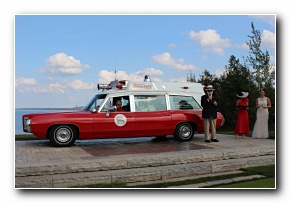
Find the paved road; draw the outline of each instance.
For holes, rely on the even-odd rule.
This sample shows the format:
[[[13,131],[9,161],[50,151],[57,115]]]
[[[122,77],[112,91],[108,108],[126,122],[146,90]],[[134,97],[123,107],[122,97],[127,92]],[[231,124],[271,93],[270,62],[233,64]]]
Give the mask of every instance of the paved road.
[[[143,181],[147,179],[156,179],[169,178],[175,176],[168,172],[166,176],[166,171],[175,170],[186,170],[191,176],[197,173],[201,174],[207,170],[211,173],[219,172],[229,170],[228,161],[238,167],[242,167],[266,163],[275,163],[275,140],[265,139],[253,139],[249,137],[245,139],[237,139],[232,135],[216,135],[221,142],[215,143],[205,143],[203,134],[196,134],[192,140],[188,142],[179,142],[174,140],[172,136],[169,136],[164,139],[150,138],[111,139],[78,141],[72,147],[60,148],[51,147],[49,141],[44,140],[40,141],[15,141],[15,164],[16,188],[37,187],[65,187],[71,184],[64,184],[72,177],[71,174],[85,174],[91,180],[97,177],[103,177],[102,180],[96,180],[102,183],[109,183],[114,181],[133,182]],[[222,163],[215,162],[216,166],[215,169],[212,165],[201,165],[214,161],[227,161],[227,163],[221,162]],[[249,159],[237,162],[243,164],[232,163],[234,159],[244,159]],[[48,184],[41,185],[40,183],[46,180]],[[193,168],[198,168],[199,172],[193,172]],[[63,179],[57,186],[56,180]],[[66,180],[63,174],[68,175]],[[81,184],[75,181],[74,184]],[[173,170],[172,166],[176,166]]]

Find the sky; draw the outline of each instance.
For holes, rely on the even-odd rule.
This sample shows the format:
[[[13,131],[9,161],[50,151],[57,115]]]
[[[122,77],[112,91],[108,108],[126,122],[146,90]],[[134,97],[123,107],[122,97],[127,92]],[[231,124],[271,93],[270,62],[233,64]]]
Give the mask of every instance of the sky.
[[[191,73],[198,79],[205,70],[219,77],[223,73],[231,55],[236,56],[242,63],[249,54],[249,49],[246,44],[250,39],[252,21],[256,29],[261,32],[262,42],[261,46],[262,50],[268,50],[271,57],[270,63],[275,67],[276,29],[276,15],[217,14],[219,15],[207,14],[198,15],[188,14],[102,14],[97,15],[89,14],[82,15],[60,14],[40,14],[21,14],[15,16],[14,32],[15,46],[15,108],[36,107],[68,107],[83,106],[96,94],[100,92],[96,89],[98,83],[108,83],[116,78],[122,80],[143,81],[144,75],[149,74],[154,82],[185,82],[187,77]]]

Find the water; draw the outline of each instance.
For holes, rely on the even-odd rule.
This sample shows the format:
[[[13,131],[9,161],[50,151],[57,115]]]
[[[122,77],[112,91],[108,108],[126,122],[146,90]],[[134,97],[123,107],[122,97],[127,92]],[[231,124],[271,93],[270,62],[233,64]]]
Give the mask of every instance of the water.
[[[15,112],[15,135],[23,134],[27,134],[24,132],[23,133],[22,124],[22,117],[24,114],[35,113],[51,112],[64,111],[69,111],[67,110],[59,110],[61,109],[56,110],[48,109],[50,110],[36,109],[29,109],[31,110],[23,109],[16,109]]]

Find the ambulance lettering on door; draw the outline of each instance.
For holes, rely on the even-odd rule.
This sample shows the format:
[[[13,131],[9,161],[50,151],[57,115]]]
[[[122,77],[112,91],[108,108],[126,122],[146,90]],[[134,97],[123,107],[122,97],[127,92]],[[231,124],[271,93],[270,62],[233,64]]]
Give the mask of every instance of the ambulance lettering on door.
[[[124,126],[125,125],[127,121],[126,117],[122,114],[117,114],[114,119],[116,125],[120,127]]]

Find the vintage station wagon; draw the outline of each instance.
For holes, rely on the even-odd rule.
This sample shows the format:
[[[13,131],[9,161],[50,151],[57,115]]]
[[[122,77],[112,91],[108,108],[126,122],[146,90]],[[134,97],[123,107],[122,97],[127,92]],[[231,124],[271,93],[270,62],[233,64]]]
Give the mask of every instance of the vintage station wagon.
[[[99,84],[98,88],[101,92],[93,97],[91,101],[81,110],[69,112],[60,112],[29,114],[23,115],[23,131],[32,133],[39,138],[49,139],[54,146],[71,146],[76,140],[110,138],[140,137],[149,136],[153,136],[160,137],[174,134],[174,138],[179,141],[190,141],[194,135],[194,131],[200,132],[204,131],[203,120],[201,116],[202,110],[200,103],[200,99],[203,94],[203,86],[199,83],[158,82],[136,82],[124,80],[115,80],[108,84]],[[224,118],[222,114],[218,112],[217,128],[224,124]],[[117,101],[122,103],[122,107],[117,109],[116,105]]]

